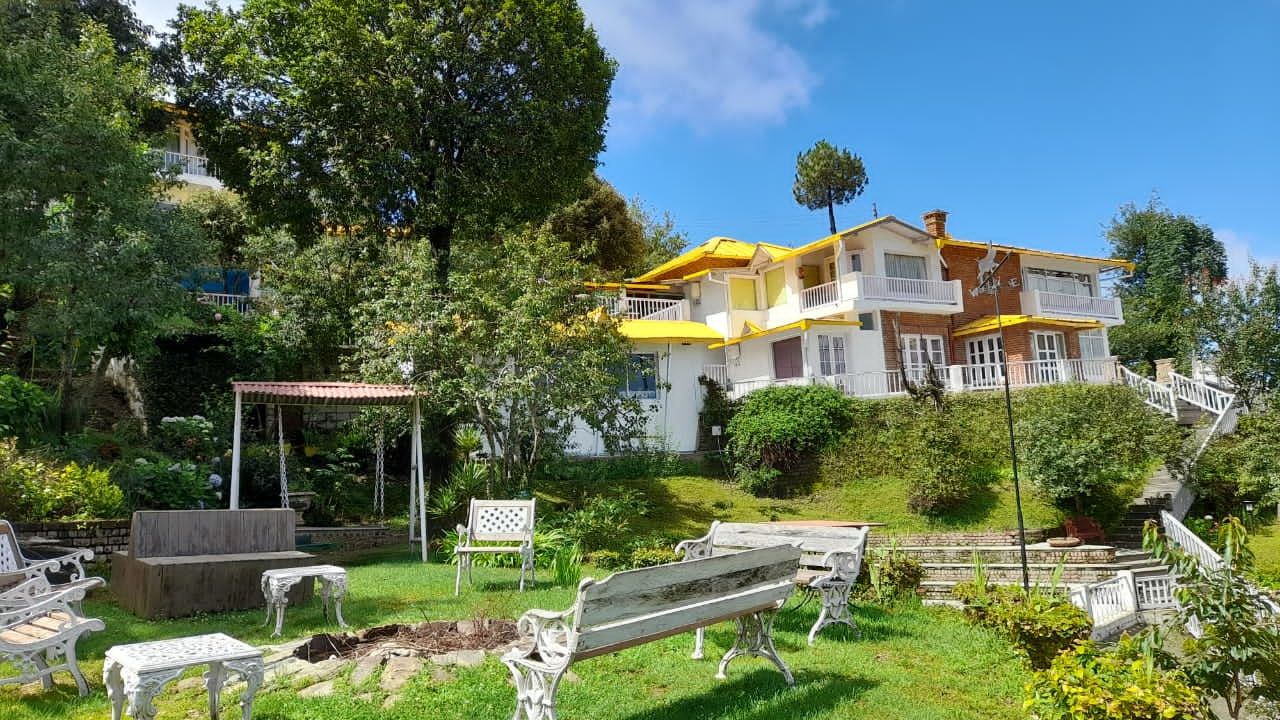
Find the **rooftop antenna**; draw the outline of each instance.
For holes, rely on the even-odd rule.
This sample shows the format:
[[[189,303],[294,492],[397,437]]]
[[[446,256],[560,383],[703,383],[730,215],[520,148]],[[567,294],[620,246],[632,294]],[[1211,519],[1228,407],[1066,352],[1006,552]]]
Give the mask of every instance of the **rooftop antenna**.
[[[877,218],[879,217],[878,212],[877,204],[874,201],[872,204],[873,219]]]

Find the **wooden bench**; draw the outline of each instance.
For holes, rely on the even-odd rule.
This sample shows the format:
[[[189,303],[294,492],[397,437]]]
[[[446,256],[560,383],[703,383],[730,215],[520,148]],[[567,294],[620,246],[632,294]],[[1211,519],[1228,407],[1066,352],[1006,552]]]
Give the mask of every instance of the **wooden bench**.
[[[766,658],[776,665],[789,685],[794,685],[793,675],[774,647],[772,636],[773,614],[794,591],[793,580],[801,553],[798,547],[783,545],[723,556],[663,565],[618,573],[598,582],[589,578],[581,581],[573,607],[563,612],[532,609],[519,618],[518,630],[528,645],[509,652],[502,659],[513,675],[517,691],[517,708],[512,720],[554,720],[556,716],[556,693],[562,676],[573,662],[614,652],[707,625],[733,619],[738,624],[735,645],[722,657],[716,677],[723,679],[729,661],[743,654]]]
[[[800,587],[817,595],[821,601],[821,611],[808,636],[808,644],[813,645],[818,632],[831,623],[844,623],[857,632],[857,627],[849,610],[850,593],[860,571],[870,529],[865,527],[806,526],[789,524],[753,523],[723,523],[715,520],[707,534],[700,538],[683,541],[675,547],[677,555],[689,560],[742,552],[749,549],[785,544],[797,544],[803,552],[794,581]],[[693,658],[698,659],[703,655],[704,631],[700,628],[696,634]]]
[[[76,642],[85,633],[104,630],[105,624],[99,619],[82,617],[71,606],[84,598],[85,588],[78,586],[44,594],[15,593],[0,601],[0,666],[7,664],[18,671],[16,676],[0,678],[0,686],[13,683],[23,683],[39,679],[47,690],[53,687],[52,673],[64,670],[70,672],[76,682],[80,696],[88,695],[88,688],[76,660]],[[43,577],[30,579],[27,583],[40,584],[49,588]],[[64,659],[61,664],[53,664],[60,658]]]
[[[129,551],[113,553],[110,585],[121,606],[140,617],[181,617],[199,613],[261,607],[261,576],[266,570],[315,564],[313,555],[295,550],[295,516],[292,510],[282,509],[141,511],[133,513]],[[310,583],[303,583],[290,590],[289,601],[296,604],[309,601],[313,591]]]
[[[1105,533],[1096,520],[1085,516],[1076,516],[1068,519],[1063,523],[1068,536],[1077,538],[1086,542],[1096,542],[1105,540]]]

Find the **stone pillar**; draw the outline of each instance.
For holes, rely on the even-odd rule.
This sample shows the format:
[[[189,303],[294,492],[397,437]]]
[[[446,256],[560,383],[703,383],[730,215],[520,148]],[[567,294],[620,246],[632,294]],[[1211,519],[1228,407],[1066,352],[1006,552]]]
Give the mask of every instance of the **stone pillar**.
[[[1168,358],[1166,359],[1159,359],[1155,361],[1155,381],[1162,384],[1167,384],[1170,380],[1170,374],[1174,368],[1174,359]]]

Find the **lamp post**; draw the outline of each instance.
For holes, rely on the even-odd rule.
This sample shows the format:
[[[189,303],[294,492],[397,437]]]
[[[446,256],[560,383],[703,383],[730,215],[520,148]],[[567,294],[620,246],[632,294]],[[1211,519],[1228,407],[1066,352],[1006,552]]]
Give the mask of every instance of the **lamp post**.
[[[1011,392],[1006,351],[1007,346],[1000,307],[999,292],[1002,287],[1016,288],[1018,284],[1017,278],[1002,282],[998,277],[998,271],[1013,254],[1008,252],[1002,260],[996,263],[994,247],[988,242],[987,254],[978,263],[978,285],[971,290],[971,296],[975,297],[981,294],[989,294],[993,296],[1000,346],[998,354],[1003,381],[1013,480],[1017,521],[1019,537],[1020,559],[1024,592],[1029,594],[1030,587],[1024,516],[1023,512],[1012,409]]]

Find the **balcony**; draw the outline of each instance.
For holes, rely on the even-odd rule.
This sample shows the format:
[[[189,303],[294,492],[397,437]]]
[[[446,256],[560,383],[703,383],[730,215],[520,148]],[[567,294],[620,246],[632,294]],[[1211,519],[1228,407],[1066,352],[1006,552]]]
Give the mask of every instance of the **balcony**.
[[[210,170],[208,158],[202,155],[194,155],[168,151],[163,151],[162,156],[163,167],[167,170],[171,169],[176,170],[180,179],[186,182],[220,188],[222,184]]]
[[[628,319],[661,320],[684,320],[684,300],[653,298],[615,297],[609,299],[606,305],[611,315]]]
[[[1099,320],[1107,324],[1118,324],[1123,322],[1121,302],[1118,298],[1099,297],[1082,294],[1061,293],[1038,289],[1032,289],[1023,292],[1024,310],[1027,314],[1054,317],[1063,317],[1073,319],[1092,319]]]
[[[801,310],[807,310],[837,303],[839,299],[838,282],[832,281],[802,290],[800,297]]]
[[[239,313],[244,314],[251,312],[257,298],[253,296],[231,293],[196,292],[195,297],[197,302],[220,307],[234,307]]]
[[[923,309],[960,311],[963,305],[961,284],[959,280],[939,281],[869,275],[859,272],[855,272],[850,275],[854,298],[889,305],[900,305]]]

